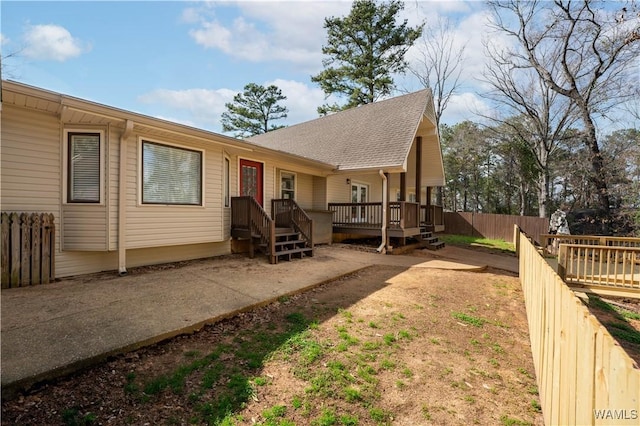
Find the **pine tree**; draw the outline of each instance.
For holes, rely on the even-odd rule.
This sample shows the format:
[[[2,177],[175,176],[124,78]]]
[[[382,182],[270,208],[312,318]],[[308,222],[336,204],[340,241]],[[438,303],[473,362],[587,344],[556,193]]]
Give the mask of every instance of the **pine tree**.
[[[398,25],[397,19],[398,13],[404,8],[404,4],[397,0],[379,4],[372,0],[355,0],[348,16],[326,18],[324,27],[327,31],[327,45],[323,46],[322,53],[328,57],[323,60],[324,70],[311,78],[313,82],[318,83],[327,96],[334,94],[342,95],[347,98],[346,105],[324,105],[318,108],[320,115],[373,102],[383,96],[389,95],[394,87],[393,73],[404,73],[408,65],[404,57],[406,52],[421,35],[423,26],[412,28],[407,25],[407,19]]]
[[[281,119],[287,117],[288,109],[278,103],[286,98],[278,87],[274,85],[266,87],[253,83],[249,83],[244,88],[244,92],[238,94],[234,97],[233,102],[224,104],[227,109],[221,116],[221,122],[223,126],[223,132],[236,132],[234,136],[243,138],[268,132],[286,126],[270,124],[275,120]]]

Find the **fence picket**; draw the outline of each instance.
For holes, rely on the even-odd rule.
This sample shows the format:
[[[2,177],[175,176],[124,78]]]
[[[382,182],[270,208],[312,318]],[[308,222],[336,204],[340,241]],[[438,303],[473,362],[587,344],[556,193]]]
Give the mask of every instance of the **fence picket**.
[[[1,284],[2,288],[9,288],[10,284],[10,255],[9,257],[10,243],[9,235],[10,229],[10,219],[8,213],[1,213],[1,237],[2,241],[1,256]]]

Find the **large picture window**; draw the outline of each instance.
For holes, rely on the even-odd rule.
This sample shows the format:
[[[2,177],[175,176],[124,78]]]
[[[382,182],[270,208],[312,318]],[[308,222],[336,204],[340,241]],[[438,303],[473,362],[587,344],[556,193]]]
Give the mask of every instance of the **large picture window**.
[[[198,205],[202,205],[202,152],[188,149],[175,147],[147,141],[142,141],[142,204]]]
[[[68,167],[67,190],[67,202],[72,203],[100,203],[101,162],[100,143],[100,133],[68,133],[67,162]]]

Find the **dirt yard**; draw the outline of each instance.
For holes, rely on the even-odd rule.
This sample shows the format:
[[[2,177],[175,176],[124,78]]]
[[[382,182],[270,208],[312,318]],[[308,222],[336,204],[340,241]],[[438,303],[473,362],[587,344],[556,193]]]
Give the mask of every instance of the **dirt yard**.
[[[517,277],[496,271],[477,273],[376,266],[309,291],[205,328],[199,332],[121,356],[73,376],[43,386],[2,405],[2,425],[72,425],[107,424],[163,425],[201,424],[246,425],[378,425],[458,424],[503,425],[543,424],[531,357],[522,295]]]

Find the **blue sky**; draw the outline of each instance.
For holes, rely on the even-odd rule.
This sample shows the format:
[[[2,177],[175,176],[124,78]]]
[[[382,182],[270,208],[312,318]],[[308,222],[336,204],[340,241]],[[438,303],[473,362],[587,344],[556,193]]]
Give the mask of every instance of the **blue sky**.
[[[0,40],[3,55],[16,54],[4,61],[2,77],[108,105],[215,131],[221,131],[220,116],[228,102],[249,82],[278,85],[288,98],[284,103],[290,110],[288,119],[281,124],[292,124],[317,117],[316,107],[325,103],[324,94],[309,78],[323,69],[321,47],[327,39],[323,25],[325,17],[347,15],[351,6],[351,1],[201,1],[48,1],[40,2],[3,0],[0,4],[1,17]],[[476,78],[484,66],[482,42],[487,35],[487,12],[479,1],[423,1],[406,1],[403,17],[414,25],[424,21],[433,22],[440,16],[452,19],[457,45],[467,45],[462,88],[445,113],[442,121],[451,124],[467,119],[477,120],[474,111],[488,112],[490,108],[481,97],[483,86]],[[409,74],[396,78],[400,91],[414,91],[423,87]],[[418,57],[414,48],[407,56],[411,62]]]

